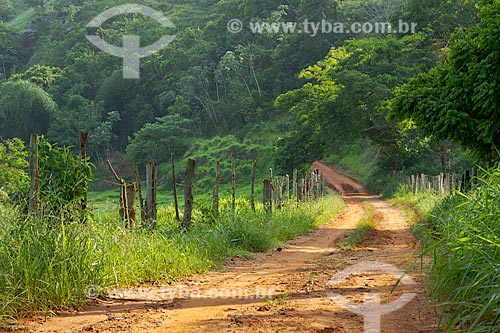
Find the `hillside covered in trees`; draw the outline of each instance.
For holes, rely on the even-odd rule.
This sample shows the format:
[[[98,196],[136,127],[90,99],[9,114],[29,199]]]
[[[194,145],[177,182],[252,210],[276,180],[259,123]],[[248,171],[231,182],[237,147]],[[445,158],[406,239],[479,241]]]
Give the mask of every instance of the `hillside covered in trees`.
[[[496,3],[488,1],[375,0],[253,1],[239,0],[167,1],[140,1],[168,17],[175,25],[168,33],[176,36],[174,42],[160,52],[141,59],[141,79],[122,79],[122,59],[102,52],[84,38],[93,32],[113,45],[120,45],[124,34],[140,35],[143,46],[150,44],[165,34],[165,29],[148,16],[132,14],[115,17],[97,29],[85,28],[87,23],[106,9],[124,3],[119,1],[36,0],[0,0],[0,112],[0,138],[7,139],[17,137],[26,141],[32,132],[43,134],[51,141],[76,147],[80,129],[90,132],[89,152],[96,165],[115,154],[142,165],[152,159],[167,161],[172,153],[181,158],[187,151],[196,156],[195,143],[222,137],[233,144],[254,145],[268,163],[284,173],[322,158],[350,167],[370,163],[370,171],[362,175],[374,189],[381,190],[379,182],[387,175],[423,172],[431,173],[462,167],[471,157],[486,160],[498,158],[499,118],[496,108],[498,62],[493,33],[498,28]],[[250,22],[298,22],[300,27],[307,20],[313,22],[391,22],[395,26],[400,22],[417,23],[416,33],[397,34],[307,33],[272,32],[254,33],[247,27]],[[239,18],[244,24],[243,32],[235,34],[228,31],[227,22]],[[447,107],[457,98],[461,98],[459,109]]]

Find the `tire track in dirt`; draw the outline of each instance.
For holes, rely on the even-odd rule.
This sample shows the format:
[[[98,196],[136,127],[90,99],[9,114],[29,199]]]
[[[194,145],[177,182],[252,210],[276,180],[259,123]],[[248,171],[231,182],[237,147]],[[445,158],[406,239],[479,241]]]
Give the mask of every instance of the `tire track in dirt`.
[[[121,291],[125,298],[142,300],[130,301],[100,301],[86,307],[78,313],[64,313],[52,318],[34,318],[25,321],[26,331],[37,332],[227,332],[363,332],[363,318],[341,308],[329,297],[332,292],[341,294],[354,303],[363,303],[365,293],[381,293],[383,302],[390,302],[406,292],[417,293],[417,297],[403,308],[382,318],[382,332],[433,332],[436,324],[434,312],[425,295],[425,278],[419,274],[419,267],[415,268],[409,275],[417,284],[412,286],[402,285],[391,295],[390,291],[397,281],[394,277],[378,273],[356,273],[340,285],[333,287],[328,284],[331,277],[354,264],[366,261],[380,261],[406,270],[418,252],[417,244],[402,213],[384,201],[370,194],[358,183],[323,162],[316,162],[313,167],[321,170],[328,185],[343,195],[347,205],[341,216],[330,223],[322,226],[313,234],[300,237],[287,243],[280,249],[257,255],[256,259],[235,261],[227,266],[225,272],[213,272],[193,277],[169,287],[177,297],[172,302],[162,288],[142,288]],[[371,203],[376,209],[377,226],[360,245],[345,252],[340,247],[364,215],[363,201]],[[261,296],[272,293],[272,300],[264,300]],[[223,297],[212,297],[221,291]],[[226,297],[234,293],[236,297]]]

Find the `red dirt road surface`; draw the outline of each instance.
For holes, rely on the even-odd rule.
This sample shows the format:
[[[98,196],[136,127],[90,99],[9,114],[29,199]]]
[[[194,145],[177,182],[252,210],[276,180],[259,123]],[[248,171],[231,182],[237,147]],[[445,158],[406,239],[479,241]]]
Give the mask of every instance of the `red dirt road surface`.
[[[367,308],[360,316],[345,309],[334,295],[341,295],[344,299],[359,308],[367,304],[375,294],[379,295],[382,308],[406,295],[417,294],[414,298],[402,308],[381,316],[380,332],[433,332],[437,322],[434,310],[425,295],[425,279],[418,264],[407,276],[416,283],[410,285],[406,279],[390,294],[399,277],[382,271],[374,272],[373,262],[381,270],[391,267],[406,270],[419,254],[418,243],[410,231],[404,215],[397,209],[375,196],[367,193],[361,185],[323,162],[316,162],[313,167],[320,170],[329,186],[336,189],[346,201],[345,211],[336,220],[322,226],[312,234],[290,241],[278,249],[257,255],[255,259],[236,261],[226,266],[225,270],[197,276],[167,287],[148,287],[120,291],[122,300],[98,301],[75,313],[60,313],[50,318],[31,318],[24,321],[21,332],[253,332],[368,332],[364,327],[364,313],[375,314],[381,307]],[[376,208],[376,229],[370,232],[362,242],[350,250],[340,249],[365,213],[363,202],[368,202]]]

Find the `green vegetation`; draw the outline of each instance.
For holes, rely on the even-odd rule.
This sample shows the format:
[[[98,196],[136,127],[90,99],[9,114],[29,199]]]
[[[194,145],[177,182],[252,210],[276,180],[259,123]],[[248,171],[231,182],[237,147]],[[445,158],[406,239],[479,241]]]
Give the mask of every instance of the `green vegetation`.
[[[399,207],[405,210],[414,224],[412,228],[424,242],[426,247],[424,253],[433,260],[430,267],[429,288],[430,296],[438,301],[441,312],[441,328],[447,332],[498,332],[500,300],[498,296],[498,281],[500,254],[499,228],[500,224],[500,167],[484,172],[477,188],[466,194],[457,193],[441,198],[430,192],[423,192],[416,195],[403,191],[399,192],[394,202]]]
[[[376,225],[375,215],[376,211],[374,206],[368,202],[363,203],[365,214],[362,219],[358,223],[357,228],[352,232],[349,235],[348,239],[342,247],[342,249],[347,250],[352,248],[359,244],[371,231],[375,229]]]
[[[500,309],[499,287],[500,237],[500,168],[496,168],[487,173],[483,179],[480,187],[466,195],[457,194],[447,198],[434,208],[430,215],[430,223],[438,240],[435,244],[432,253],[433,263],[431,269],[431,295],[441,301],[443,305],[443,326],[447,331],[460,332],[499,332]]]
[[[469,194],[442,199],[429,192],[413,196],[400,189],[400,179],[411,174],[461,173],[466,166],[499,160],[500,126],[498,99],[500,93],[499,2],[487,0],[355,0],[347,1],[315,0],[266,1],[240,0],[144,0],[139,2],[166,14],[177,26],[166,31],[156,21],[142,15],[121,15],[92,30],[84,26],[101,12],[126,1],[24,0],[0,0],[0,269],[0,316],[15,316],[30,311],[72,307],[84,302],[84,285],[108,286],[170,280],[219,265],[226,256],[249,251],[261,251],[311,229],[324,212],[321,203],[292,208],[272,216],[248,212],[247,202],[253,159],[258,161],[256,193],[261,193],[261,181],[272,166],[275,175],[291,174],[294,167],[306,171],[314,160],[324,159],[347,170],[370,189],[387,197],[396,194],[396,204],[411,213],[417,229],[435,253],[432,269],[433,294],[443,302],[443,322],[447,330],[498,331],[498,286],[492,278],[498,271],[498,170],[491,171],[479,188]],[[191,234],[182,233],[170,219],[171,208],[162,207],[157,231],[142,229],[129,233],[115,222],[119,217],[103,214],[118,205],[118,191],[103,161],[109,158],[123,179],[134,180],[133,163],[142,168],[152,158],[160,163],[159,201],[164,204],[171,203],[170,156],[175,155],[180,183],[188,157],[197,159],[195,228]],[[362,22],[417,22],[418,30],[411,34],[340,34],[321,32],[316,35],[280,33],[252,34],[248,22],[300,22],[307,21]],[[175,41],[162,51],[141,60],[141,80],[123,80],[122,60],[100,51],[84,38],[96,33],[112,44],[121,45],[123,35],[140,35],[142,45],[151,44],[167,33],[176,35]],[[44,144],[41,154],[45,172],[41,187],[49,201],[40,216],[25,216],[24,205],[27,197],[26,152],[24,145],[34,131],[55,145]],[[228,196],[232,155],[236,160],[238,208],[235,214],[225,211],[217,221],[209,213],[216,161],[221,161],[221,196]],[[94,215],[83,225],[74,222],[81,219],[71,208],[79,201],[93,171],[90,201],[94,203]],[[81,129],[90,133],[84,179],[76,176],[82,162],[72,157]],[[363,237],[373,217],[368,206],[366,221],[352,237],[353,245]],[[237,18],[246,24],[241,34],[227,32],[227,21]],[[340,199],[331,197],[335,206],[340,207]]]
[[[27,189],[29,180],[27,175],[23,170],[28,167],[27,156],[28,155],[23,142],[19,139],[12,139],[4,142],[0,142],[0,170],[3,170],[0,174],[0,192],[4,193],[11,196],[23,191]],[[2,196],[0,196],[0,202],[2,202]]]
[[[500,144],[500,119],[498,111],[498,96],[500,92],[500,84],[498,77],[500,66],[497,60],[500,56],[500,52],[496,46],[500,41],[498,33],[500,29],[500,23],[498,16],[500,5],[497,1],[488,2],[484,1],[479,14],[479,22],[473,26],[466,32],[459,31],[452,38],[449,49],[449,53],[443,62],[427,73],[420,75],[409,83],[399,89],[393,102],[393,116],[413,121],[426,135],[441,139],[451,139],[474,152],[481,158],[488,160],[500,158],[497,149]]]
[[[254,251],[263,251],[276,246],[288,239],[310,231],[320,224],[331,220],[343,210],[343,201],[337,196],[330,195],[315,203],[302,204],[297,209],[294,204],[272,215],[266,215],[260,210],[256,213],[252,212],[247,201],[238,201],[237,215],[229,209],[223,211],[219,220],[210,222],[200,211],[195,212],[195,224],[191,233],[185,233],[172,219],[174,214],[171,207],[160,208],[157,230],[139,229],[131,232],[118,223],[118,217],[99,214],[85,224],[55,216],[46,215],[42,218],[26,218],[13,209],[0,209],[0,266],[0,318],[15,317],[42,310],[66,309],[76,307],[86,302],[85,292],[88,285],[101,287],[135,285],[151,282],[166,282],[217,267],[229,256],[247,254]]]

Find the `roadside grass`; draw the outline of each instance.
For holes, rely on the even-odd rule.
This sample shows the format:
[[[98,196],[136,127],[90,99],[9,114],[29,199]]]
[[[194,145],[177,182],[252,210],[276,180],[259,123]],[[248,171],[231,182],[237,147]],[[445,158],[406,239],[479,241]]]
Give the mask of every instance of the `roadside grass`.
[[[432,191],[425,191],[414,194],[405,186],[401,186],[396,193],[394,198],[390,199],[389,202],[401,210],[406,216],[411,229],[417,238],[423,241],[427,245],[432,245],[434,237],[433,230],[429,220],[429,215],[434,208],[443,198],[437,195]]]
[[[256,213],[250,209],[248,201],[239,199],[235,213],[229,208],[229,199],[222,200],[222,210],[219,218],[215,219],[206,211],[197,210],[194,214],[193,229],[189,232],[183,232],[175,220],[172,207],[164,206],[159,209],[159,219],[156,229],[139,228],[131,232],[122,225],[116,212],[98,211],[86,224],[64,220],[58,216],[39,216],[25,217],[13,208],[3,207],[0,214],[0,321],[19,317],[40,312],[77,308],[89,301],[86,294],[89,287],[105,290],[110,287],[134,286],[147,283],[168,283],[196,273],[202,273],[221,266],[227,258],[236,255],[247,256],[253,252],[267,250],[282,243],[286,240],[311,231],[320,224],[331,220],[343,211],[344,203],[339,196],[329,195],[316,202],[301,203],[297,208],[294,202],[282,209],[271,214],[266,214],[260,204]]]
[[[366,236],[373,230],[375,229],[376,225],[375,217],[376,211],[375,207],[371,204],[367,202],[362,202],[365,210],[365,214],[362,219],[358,223],[357,228],[351,233],[349,235],[348,239],[342,247],[343,250],[348,250],[356,246],[363,241]]]
[[[431,295],[442,303],[442,325],[446,332],[500,332],[500,172],[500,167],[487,172],[477,189],[466,194],[457,193],[445,199],[433,209],[430,215],[430,223],[439,239],[428,250],[433,259],[430,278],[431,286]]]
[[[405,211],[413,224],[412,228],[423,241],[426,247],[422,254],[431,258],[429,278],[429,290],[430,298],[436,300],[440,313],[440,331],[449,332],[500,332],[500,259],[500,167],[484,171],[484,175],[479,181],[479,185],[473,190],[465,194],[457,192],[445,197],[441,198],[430,192],[426,192],[415,195],[401,190],[392,202]]]

